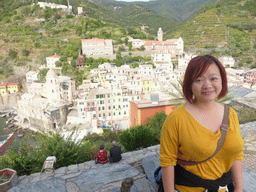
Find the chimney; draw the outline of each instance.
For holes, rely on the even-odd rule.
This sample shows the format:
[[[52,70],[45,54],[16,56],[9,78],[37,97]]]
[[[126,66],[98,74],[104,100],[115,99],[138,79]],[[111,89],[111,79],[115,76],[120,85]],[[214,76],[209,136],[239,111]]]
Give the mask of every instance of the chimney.
[[[159,94],[157,93],[153,93],[150,95],[151,103],[157,105],[158,105],[159,101]]]

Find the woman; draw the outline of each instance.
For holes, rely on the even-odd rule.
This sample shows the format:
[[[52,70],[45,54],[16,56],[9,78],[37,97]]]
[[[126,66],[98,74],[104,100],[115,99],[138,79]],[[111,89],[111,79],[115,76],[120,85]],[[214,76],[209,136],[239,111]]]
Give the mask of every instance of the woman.
[[[225,70],[219,60],[214,57],[209,55],[204,56],[197,56],[190,61],[186,70],[183,83],[183,92],[187,102],[183,104],[172,112],[166,120],[163,126],[161,135],[160,154],[160,165],[162,168],[162,177],[165,192],[174,192],[175,187],[179,192],[203,192],[207,190],[202,187],[188,187],[174,184],[174,167],[179,159],[190,161],[203,161],[212,155],[215,151],[218,140],[221,136],[220,129],[224,113],[224,105],[215,101],[224,97],[227,93],[227,79]],[[187,165],[181,166],[186,170],[201,177],[202,179],[215,180],[219,178],[231,169],[233,182],[235,186],[235,192],[242,192],[243,188],[242,167],[243,152],[242,151],[244,143],[240,134],[239,123],[237,115],[234,109],[230,108],[229,119],[229,129],[226,136],[225,141],[220,150],[216,155],[207,161],[196,165]],[[222,192],[226,190],[220,188]]]
[[[105,147],[106,146],[102,145],[101,144],[100,149],[97,153],[96,158],[96,163],[107,163],[108,161],[107,154],[107,150],[106,152]]]

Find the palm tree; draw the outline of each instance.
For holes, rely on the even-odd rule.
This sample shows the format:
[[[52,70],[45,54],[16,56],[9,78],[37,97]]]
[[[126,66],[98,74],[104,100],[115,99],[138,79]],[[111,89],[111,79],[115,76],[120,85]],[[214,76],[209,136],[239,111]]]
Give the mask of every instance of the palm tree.
[[[169,92],[167,93],[175,98],[170,100],[169,101],[175,104],[173,105],[176,107],[177,107],[184,103],[186,100],[186,99],[183,93],[182,89],[183,79],[184,77],[183,76],[181,77],[177,80],[177,83],[171,82],[170,83],[173,87],[175,90],[175,92]]]

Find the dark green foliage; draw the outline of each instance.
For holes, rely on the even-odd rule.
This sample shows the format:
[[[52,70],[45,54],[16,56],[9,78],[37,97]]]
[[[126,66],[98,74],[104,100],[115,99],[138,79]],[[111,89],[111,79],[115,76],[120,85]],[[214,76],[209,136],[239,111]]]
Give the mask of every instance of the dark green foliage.
[[[39,80],[40,82],[44,82],[45,80],[46,75],[49,70],[50,69],[46,68],[41,70],[40,69],[38,76],[39,76]]]
[[[69,19],[73,18],[75,16],[73,15],[67,15],[66,18]]]
[[[25,49],[22,50],[22,55],[26,57],[29,56],[30,52],[29,50]]]
[[[145,126],[143,125],[139,126],[136,126],[130,129],[125,130],[120,134],[119,138],[120,142],[124,148],[128,151],[137,150],[135,149],[145,148],[147,147],[155,144],[154,136],[152,131]]]
[[[87,142],[88,143],[80,142],[82,141],[77,142],[73,142],[72,137],[75,132],[74,131],[72,135],[65,139],[61,136],[59,134],[55,134],[50,132],[48,136],[44,134],[38,134],[36,138],[37,142],[37,148],[30,147],[25,142],[19,143],[17,142],[11,147],[9,149],[6,156],[0,157],[0,169],[7,168],[11,168],[16,170],[19,175],[28,175],[32,173],[39,172],[41,171],[43,164],[45,160],[48,156],[54,156],[58,159],[54,165],[55,169],[73,164],[81,163],[92,159],[92,152],[91,144]]]
[[[167,117],[167,115],[163,112],[159,112],[161,113],[157,113],[153,116],[152,117],[147,119],[148,121],[147,125],[146,123],[147,128],[151,129],[154,135],[155,139],[159,142],[160,142],[160,138],[161,132],[162,127]]]
[[[18,53],[15,49],[9,49],[9,51],[8,56],[12,58],[13,59],[17,57]]]

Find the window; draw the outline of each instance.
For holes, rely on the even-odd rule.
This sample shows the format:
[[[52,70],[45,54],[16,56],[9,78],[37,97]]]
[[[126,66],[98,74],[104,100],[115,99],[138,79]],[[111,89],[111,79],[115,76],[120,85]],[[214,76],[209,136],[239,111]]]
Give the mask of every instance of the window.
[[[110,98],[110,94],[108,94],[108,98]],[[111,83],[111,82],[110,81],[110,83]]]
[[[96,118],[96,114],[94,114],[93,117]]]
[[[115,99],[113,99],[113,102],[115,102]]]
[[[126,114],[126,111],[124,111],[124,114]]]
[[[111,116],[111,113],[109,113],[109,116]]]
[[[99,114],[99,117],[101,117],[101,114]]]
[[[105,107],[103,105],[102,110],[105,110]]]
[[[108,103],[110,103],[110,99],[108,99]]]
[[[86,113],[82,113],[83,117],[85,114]]]
[[[90,102],[87,102],[87,106],[90,106]]]
[[[99,106],[98,108],[99,112],[101,109]]]
[[[113,114],[115,117],[115,112]]]
[[[113,105],[113,109],[115,109],[115,105]]]
[[[105,113],[103,113],[103,117],[105,117]]]
[[[95,103],[93,102],[92,101],[92,105],[95,106]]]
[[[82,107],[81,110],[82,111],[83,111]]]
[[[111,107],[111,106],[109,106],[108,108],[110,111]]]
[[[121,112],[119,112],[119,115],[121,115]]]
[[[119,110],[121,107],[119,104],[118,106]]]

